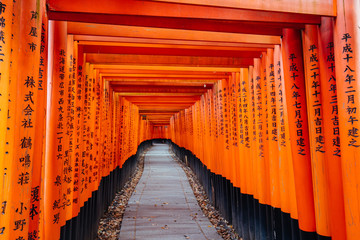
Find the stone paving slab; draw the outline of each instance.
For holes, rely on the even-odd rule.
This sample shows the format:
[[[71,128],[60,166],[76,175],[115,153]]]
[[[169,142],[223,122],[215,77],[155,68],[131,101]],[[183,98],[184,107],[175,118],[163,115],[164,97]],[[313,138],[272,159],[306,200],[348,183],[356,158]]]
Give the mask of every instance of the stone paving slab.
[[[140,180],[135,190],[128,203],[124,216],[119,236],[120,240],[133,239],[149,240],[154,239],[167,239],[171,240],[190,239],[203,240],[201,239],[214,240],[222,239],[208,219],[202,212],[193,193],[188,181],[186,175],[180,166],[171,158],[170,151],[168,144],[155,144],[147,153],[145,157],[145,162],[144,171]]]

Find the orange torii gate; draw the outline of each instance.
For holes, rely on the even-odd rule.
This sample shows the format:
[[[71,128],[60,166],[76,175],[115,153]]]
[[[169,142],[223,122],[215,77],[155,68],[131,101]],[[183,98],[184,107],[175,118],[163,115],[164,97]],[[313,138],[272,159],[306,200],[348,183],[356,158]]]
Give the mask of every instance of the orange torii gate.
[[[0,0],[0,239],[93,239],[96,234],[97,224],[105,209],[134,170],[137,158],[143,149],[151,145],[151,139],[166,139],[177,155],[193,169],[204,186],[210,199],[244,239],[360,239],[359,145],[359,95],[358,82],[360,67],[359,1],[307,0],[252,1],[162,0],[104,0],[100,3],[94,0],[34,0],[22,1]]]

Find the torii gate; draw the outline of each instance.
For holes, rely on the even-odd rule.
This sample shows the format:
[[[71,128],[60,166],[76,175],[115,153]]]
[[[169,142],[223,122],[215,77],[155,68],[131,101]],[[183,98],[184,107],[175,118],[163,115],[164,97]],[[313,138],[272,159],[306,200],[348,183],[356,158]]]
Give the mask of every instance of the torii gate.
[[[0,239],[92,239],[98,220],[114,193],[133,170],[136,155],[154,138],[169,139],[178,153],[187,154],[204,167],[204,182],[214,180],[215,197],[220,209],[241,233],[244,239],[360,239],[360,208],[359,125],[359,105],[360,37],[359,1],[309,0],[248,1],[192,0],[86,0],[34,0],[22,1],[0,0],[0,172],[1,196]]]

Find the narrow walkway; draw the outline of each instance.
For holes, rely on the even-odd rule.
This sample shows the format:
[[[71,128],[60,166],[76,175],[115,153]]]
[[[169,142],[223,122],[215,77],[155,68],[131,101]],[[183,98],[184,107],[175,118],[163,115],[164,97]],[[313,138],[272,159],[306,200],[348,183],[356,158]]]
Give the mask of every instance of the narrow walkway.
[[[172,239],[194,239],[198,240],[205,239],[222,239],[207,218],[203,214],[192,191],[185,174],[181,167],[171,158],[169,146],[165,144],[155,144],[147,153],[145,157],[145,164],[143,174],[129,202],[125,212],[119,237],[120,240],[131,239]]]

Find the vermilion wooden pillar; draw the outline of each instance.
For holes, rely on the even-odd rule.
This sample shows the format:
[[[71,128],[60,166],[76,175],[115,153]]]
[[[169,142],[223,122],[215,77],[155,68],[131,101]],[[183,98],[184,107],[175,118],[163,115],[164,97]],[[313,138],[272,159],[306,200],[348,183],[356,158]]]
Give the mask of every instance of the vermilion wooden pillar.
[[[346,0],[342,1],[337,1],[337,10],[338,14],[335,21],[334,36],[334,49],[336,72],[336,80],[338,108],[342,169],[344,196],[345,218],[347,237],[348,240],[360,239],[360,191],[359,187],[360,181],[360,168],[359,164],[360,154],[360,141],[359,137],[360,119],[360,87],[359,83],[360,79],[360,31],[359,27],[360,23],[359,14],[360,2],[355,0]]]
[[[272,207],[279,208],[281,207],[280,200],[279,175],[279,162],[278,131],[277,118],[278,110],[276,107],[276,94],[275,77],[274,54],[274,50],[268,48],[266,58],[266,70],[267,92],[267,105],[268,125],[269,159],[270,197],[270,202]]]
[[[274,48],[274,64],[275,86],[276,98],[277,118],[278,138],[279,156],[278,154],[279,168],[280,203],[282,212],[282,238],[285,239],[291,237],[291,234],[290,217],[296,220],[298,219],[295,193],[294,174],[291,150],[291,146],[289,136],[289,122],[287,112],[287,106],[285,92],[285,87],[280,45],[276,45]]]
[[[303,42],[305,78],[306,94],[308,115],[309,133],[309,139],[312,147],[310,149],[313,181],[316,228],[318,234],[329,237],[331,235],[329,223],[328,204],[328,191],[326,181],[325,162],[325,146],[324,127],[323,125],[324,121],[330,121],[330,119],[325,119],[326,116],[323,113],[323,107],[321,99],[322,86],[320,80],[318,34],[317,36],[318,27],[314,25],[306,25],[303,34]]]
[[[295,182],[295,188],[298,208],[299,224],[300,228],[308,239],[312,239],[316,236],[311,233],[316,231],[313,194],[311,166],[311,161],[309,147],[308,129],[307,118],[305,91],[304,73],[302,53],[302,48],[300,32],[293,29],[284,29],[283,34],[282,53],[284,72],[284,76],[289,123],[290,134]]]
[[[8,104],[9,88],[9,84],[11,53],[11,43],[12,23],[13,2],[9,0],[1,2],[6,6],[0,11],[0,18],[3,19],[3,24],[0,25],[0,32],[2,33],[3,37],[0,43],[0,175],[3,176],[6,167],[5,160],[5,155],[7,127],[8,111],[9,103]],[[4,180],[2,177],[0,181],[1,186],[0,191],[0,200],[2,204],[7,200],[3,200],[5,191],[4,186]],[[0,217],[0,231],[5,231],[3,223],[4,215],[3,213]]]
[[[13,117],[15,123],[14,134],[13,158],[11,162],[11,168],[10,189],[11,189],[9,201],[7,206],[10,210],[9,239],[24,238],[28,238],[29,225],[30,219],[38,215],[39,211],[35,206],[31,205],[31,190],[34,164],[41,164],[41,157],[37,159],[34,153],[35,149],[35,144],[41,144],[43,140],[43,135],[36,135],[36,131],[44,129],[37,129],[43,123],[43,119],[39,124],[37,117],[37,111],[41,111],[37,106],[38,80],[40,52],[40,42],[42,15],[38,6],[42,6],[42,1],[31,1],[21,2],[19,33],[19,46],[12,51],[18,51],[18,59],[11,64],[18,64],[17,77],[15,81],[17,91],[16,100],[16,106]]]
[[[334,20],[331,18],[323,17],[318,31],[319,41],[319,56],[320,78],[322,90],[321,93],[321,98],[323,107],[324,123],[323,122],[325,141],[325,167],[327,175],[328,198],[328,202],[331,237],[335,240],[346,239],[345,215],[344,208],[343,175],[342,175],[340,141],[338,114],[337,94],[336,83],[334,49],[333,30]]]
[[[0,42],[0,176],[5,176],[0,181],[1,186],[0,189],[0,203],[3,209],[2,213],[0,216],[0,232],[7,238],[10,229],[8,228],[9,210],[6,206],[7,206],[9,194],[5,194],[9,189],[9,183],[8,176],[10,168],[11,158],[9,155],[9,145],[13,146],[13,141],[9,142],[11,129],[9,127],[8,114],[13,114],[10,110],[11,105],[16,103],[14,102],[10,102],[11,86],[10,81],[10,63],[12,54],[11,50],[13,42],[11,42],[12,26],[12,17],[14,5],[19,5],[16,3],[14,4],[13,1],[8,0],[1,2],[6,5],[0,10],[0,18],[2,18],[4,22],[0,27],[0,31],[3,35],[3,38]],[[19,37],[15,34],[13,34],[14,41]]]
[[[49,41],[53,41],[53,49],[49,49],[53,63],[49,77],[51,86],[50,91],[50,108],[48,109],[49,115],[47,123],[47,139],[46,143],[47,147],[46,152],[45,169],[45,188],[44,199],[45,203],[44,210],[44,221],[46,222],[44,230],[44,238],[47,239],[51,238],[58,239],[60,236],[60,219],[64,213],[60,208],[62,193],[62,168],[64,157],[63,146],[64,130],[62,126],[64,125],[63,113],[58,109],[63,106],[65,99],[64,92],[64,86],[65,72],[62,71],[62,67],[65,67],[67,33],[66,22],[49,22],[54,35],[49,35]]]
[[[39,69],[37,86],[38,90],[37,103],[36,127],[34,147],[33,176],[31,191],[30,206],[32,210],[30,213],[29,234],[28,233],[29,239],[35,239],[40,236],[44,223],[43,219],[44,207],[44,202],[40,200],[43,199],[44,178],[45,168],[44,170],[45,152],[46,119],[47,97],[47,85],[48,41],[48,17],[47,17],[45,1],[42,1],[39,10],[39,17],[41,20],[40,51]]]

